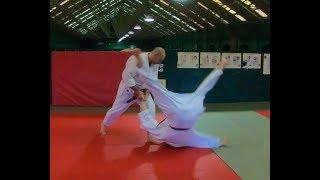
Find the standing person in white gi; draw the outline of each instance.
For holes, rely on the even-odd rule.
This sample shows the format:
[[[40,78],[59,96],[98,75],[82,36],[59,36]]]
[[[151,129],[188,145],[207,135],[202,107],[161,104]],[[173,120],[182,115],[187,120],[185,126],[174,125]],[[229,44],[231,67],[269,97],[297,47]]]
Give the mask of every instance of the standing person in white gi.
[[[138,53],[139,49],[132,49],[134,50],[126,49],[122,51],[130,51],[135,55],[130,56],[127,61],[126,66],[122,73],[122,79],[119,85],[116,97],[112,107],[108,111],[104,119],[101,124],[100,131],[102,135],[106,134],[107,127],[113,124],[119,116],[127,110],[129,106],[135,103],[140,101],[144,98],[141,89],[143,89],[142,84],[136,77],[137,63],[139,62],[140,71],[144,71],[149,76],[155,79],[158,79],[158,71],[159,65],[164,59],[166,55],[164,49],[160,47],[156,47],[150,52]],[[151,96],[149,96],[146,102],[150,115],[155,118],[155,105]]]
[[[139,103],[141,111],[139,114],[140,122],[145,129],[147,129],[149,136],[149,140],[158,144],[163,142],[175,147],[181,147],[183,146],[205,148],[217,148],[226,144],[226,139],[224,138],[220,139],[220,137],[211,136],[199,133],[193,128],[196,122],[205,109],[203,103],[207,92],[213,88],[222,74],[224,68],[227,64],[227,60],[223,59],[218,66],[218,68],[212,71],[204,80],[193,93],[178,94],[170,91],[163,87],[160,82],[152,77],[148,76],[148,74],[142,71],[138,70],[138,77],[144,84],[144,85],[153,96],[156,104],[162,111],[166,115],[166,119],[159,123],[155,120],[148,110],[145,100]],[[144,95],[148,96],[148,92]]]

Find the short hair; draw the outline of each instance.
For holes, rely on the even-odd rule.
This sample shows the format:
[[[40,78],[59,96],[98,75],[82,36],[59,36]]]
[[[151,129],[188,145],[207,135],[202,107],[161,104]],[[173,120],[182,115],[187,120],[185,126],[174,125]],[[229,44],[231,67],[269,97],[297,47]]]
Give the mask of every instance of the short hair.
[[[163,60],[166,56],[166,53],[164,49],[161,47],[155,47],[152,51],[152,53],[159,55],[161,55],[161,56]]]

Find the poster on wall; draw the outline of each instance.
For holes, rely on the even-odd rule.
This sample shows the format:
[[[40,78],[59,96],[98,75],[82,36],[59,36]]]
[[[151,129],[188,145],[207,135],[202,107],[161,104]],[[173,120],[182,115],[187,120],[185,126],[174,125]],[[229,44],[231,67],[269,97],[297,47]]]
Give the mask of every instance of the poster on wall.
[[[222,53],[222,58],[226,59],[229,63],[225,68],[236,69],[241,69],[241,53]]]
[[[257,53],[243,53],[243,60],[245,64],[243,67],[245,69],[260,69],[261,67],[261,54]]]
[[[216,68],[221,56],[221,53],[219,52],[200,52],[200,68]]]
[[[268,53],[266,54],[264,54],[263,59],[263,74],[268,75],[270,74],[270,54]]]
[[[197,52],[178,52],[178,57],[177,68],[199,68],[199,53]]]

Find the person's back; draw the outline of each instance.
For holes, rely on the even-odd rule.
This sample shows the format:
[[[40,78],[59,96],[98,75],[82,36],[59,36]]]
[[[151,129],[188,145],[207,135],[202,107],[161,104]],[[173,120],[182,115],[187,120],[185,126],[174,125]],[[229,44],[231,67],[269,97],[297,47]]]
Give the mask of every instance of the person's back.
[[[222,60],[217,69],[212,71],[197,88],[195,92],[187,94],[181,94],[172,92],[163,87],[160,82],[147,76],[142,71],[138,71],[139,77],[146,87],[154,97],[155,102],[167,117],[163,122],[157,125],[157,123],[155,119],[151,117],[145,104],[145,101],[140,103],[141,112],[139,114],[141,125],[148,121],[148,125],[145,126],[150,135],[151,139],[155,139],[158,141],[166,143],[176,147],[187,146],[205,148],[216,148],[225,144],[225,142],[221,142],[219,137],[211,136],[199,133],[194,128],[195,123],[199,118],[205,109],[203,103],[206,93],[214,87],[219,78],[223,73],[222,71],[227,64],[227,60]]]
[[[134,79],[134,84],[141,89],[143,89],[143,84],[139,78],[138,79],[136,73],[137,69],[136,64],[137,62],[136,57],[137,56],[133,55],[129,57],[126,63],[126,65],[122,73],[122,83],[125,84],[130,87],[133,83],[129,81],[133,81]],[[148,75],[148,76],[152,76],[154,79],[158,79],[158,70],[159,64],[150,64],[148,58],[148,52],[144,52],[140,54],[140,57],[143,63],[141,68],[139,69],[142,71],[149,74]],[[131,77],[133,78],[131,79],[129,79],[128,76]]]
[[[204,112],[205,108],[203,105],[204,96],[198,96],[197,92],[189,93],[177,93],[170,91],[163,87],[161,83],[157,79],[150,77],[148,71],[143,71],[139,69],[137,73],[139,78],[140,82],[144,82],[144,87],[150,90],[152,94],[155,98],[154,99],[155,102],[163,112],[167,118],[171,120],[170,123],[172,127],[184,128],[184,129],[193,127],[193,126],[202,113]],[[165,94],[168,96],[163,96],[160,94]],[[156,97],[161,96],[161,99]]]
[[[193,126],[189,128],[176,128],[172,126],[172,122],[185,121],[181,119],[169,119],[167,118],[161,122],[162,123],[157,124],[156,120],[150,116],[148,110],[144,110],[139,113],[140,120],[143,127],[143,129],[147,129],[149,141],[157,144],[164,143],[168,144],[175,147],[182,147],[186,146],[190,147],[209,148],[219,148],[222,144],[219,137],[212,136],[203,134],[196,131]],[[140,104],[141,107],[145,105]]]

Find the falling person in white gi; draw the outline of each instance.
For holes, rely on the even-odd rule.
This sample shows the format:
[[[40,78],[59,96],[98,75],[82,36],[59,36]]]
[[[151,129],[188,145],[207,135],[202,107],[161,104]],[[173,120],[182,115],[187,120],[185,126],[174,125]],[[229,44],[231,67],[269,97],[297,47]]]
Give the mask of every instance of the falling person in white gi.
[[[148,130],[148,136],[149,140],[157,144],[161,143],[165,143],[175,147],[181,147],[185,146],[189,147],[208,148],[217,148],[226,144],[226,138],[222,138],[199,133],[193,128],[196,122],[205,109],[203,102],[208,91],[214,87],[220,77],[223,73],[223,69],[227,65],[227,61],[224,59],[220,61],[217,69],[213,70],[204,80],[193,93],[180,94],[172,92],[163,87],[158,80],[149,76],[145,72],[138,70],[138,79],[145,83],[143,84],[153,96],[156,104],[162,111],[166,117],[162,122],[158,123],[150,113],[145,101],[139,103],[141,112],[139,114],[139,118],[143,127]],[[148,92],[144,95],[148,97]]]
[[[156,47],[150,52],[146,52],[140,53],[140,49],[126,49],[121,51],[131,52],[133,55],[129,57],[127,61],[126,66],[122,73],[122,79],[119,85],[116,97],[111,109],[109,109],[104,118],[102,122],[100,127],[100,131],[101,135],[106,135],[107,127],[111,125],[116,121],[119,116],[127,110],[129,106],[140,101],[144,98],[141,90],[144,89],[141,82],[136,78],[137,63],[139,63],[140,70],[146,73],[154,79],[158,79],[158,71],[159,65],[164,59],[166,55],[164,49],[160,47]],[[155,105],[153,100],[151,96],[149,96],[146,101],[147,107],[151,117],[155,117]]]

